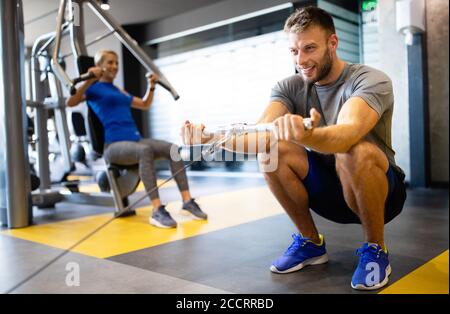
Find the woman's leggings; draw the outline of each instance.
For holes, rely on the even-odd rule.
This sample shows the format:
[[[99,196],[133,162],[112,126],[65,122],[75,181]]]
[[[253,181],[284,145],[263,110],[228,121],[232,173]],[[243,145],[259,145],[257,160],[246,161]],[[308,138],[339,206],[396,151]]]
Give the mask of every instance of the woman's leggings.
[[[165,141],[145,138],[140,140],[139,142],[125,141],[114,142],[107,145],[104,151],[104,158],[109,163],[127,166],[135,164],[139,164],[139,175],[144,185],[147,192],[153,189],[157,186],[157,182],[154,164],[155,159],[164,158],[169,160],[172,175],[184,167],[183,162],[178,158],[179,161],[172,160],[170,152],[173,144]],[[189,188],[186,173],[185,171],[181,171],[175,176],[175,180],[180,191],[187,191]],[[152,200],[159,198],[159,193],[157,188],[149,194]],[[173,150],[178,153],[178,148]]]

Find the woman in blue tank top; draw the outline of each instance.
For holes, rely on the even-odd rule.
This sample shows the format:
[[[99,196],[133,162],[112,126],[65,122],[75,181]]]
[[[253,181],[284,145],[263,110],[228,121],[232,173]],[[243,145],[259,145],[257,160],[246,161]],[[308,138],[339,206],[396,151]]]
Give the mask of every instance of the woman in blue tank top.
[[[154,189],[157,183],[154,162],[155,158],[164,158],[169,160],[172,174],[180,172],[174,177],[181,194],[183,201],[182,211],[193,216],[194,219],[204,220],[208,217],[200,208],[190,194],[185,170],[180,170],[184,167],[182,161],[174,161],[170,156],[171,149],[177,151],[173,144],[165,141],[143,138],[139,132],[131,114],[131,108],[143,110],[148,110],[152,104],[154,92],[158,78],[155,74],[149,77],[147,90],[143,98],[131,95],[112,84],[118,72],[118,54],[111,50],[100,50],[95,57],[95,67],[90,68],[88,72],[94,73],[96,77],[87,81],[78,89],[76,94],[70,97],[67,102],[68,106],[73,107],[84,101],[92,108],[104,127],[105,141],[104,157],[107,162],[122,165],[139,164],[139,174],[147,192]],[[153,212],[149,220],[152,225],[164,228],[172,228],[177,226],[176,222],[161,203],[158,190],[156,189],[149,194],[153,207]]]

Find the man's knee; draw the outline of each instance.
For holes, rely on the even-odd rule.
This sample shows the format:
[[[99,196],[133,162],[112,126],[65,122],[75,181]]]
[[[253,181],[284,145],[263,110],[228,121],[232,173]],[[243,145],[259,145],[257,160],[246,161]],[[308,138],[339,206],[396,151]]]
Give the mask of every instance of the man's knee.
[[[335,155],[336,159],[336,168],[338,173],[343,170],[350,172],[358,172],[362,170],[369,170],[375,168],[381,168],[386,172],[389,164],[387,158],[383,152],[375,145],[371,143],[365,141],[361,141],[353,146],[350,150],[345,153],[340,153]]]
[[[305,148],[296,144],[290,142],[284,141],[279,141],[277,149],[278,167],[273,172],[269,172],[265,173],[265,176],[269,176],[278,174],[283,168],[287,166],[294,170],[296,173],[303,174],[302,177],[306,176],[308,169],[308,159],[307,154]]]

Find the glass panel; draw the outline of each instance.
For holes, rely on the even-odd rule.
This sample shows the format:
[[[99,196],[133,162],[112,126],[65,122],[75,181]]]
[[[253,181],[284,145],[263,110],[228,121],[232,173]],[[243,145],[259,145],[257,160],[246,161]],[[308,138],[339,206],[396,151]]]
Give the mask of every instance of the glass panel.
[[[188,52],[159,59],[155,61],[163,73],[169,78],[181,96],[176,103],[166,91],[156,90],[155,104],[150,111],[150,130],[153,138],[163,139],[180,144],[179,130],[187,118],[195,123],[203,122],[208,128],[240,122],[252,123],[256,122],[269,102],[271,89],[277,81],[295,73],[289,53],[286,35],[281,31],[242,40]]]

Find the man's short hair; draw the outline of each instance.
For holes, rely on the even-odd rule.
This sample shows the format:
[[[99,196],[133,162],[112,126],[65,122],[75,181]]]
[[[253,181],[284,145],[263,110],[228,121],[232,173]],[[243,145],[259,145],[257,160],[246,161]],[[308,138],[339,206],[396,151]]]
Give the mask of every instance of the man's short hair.
[[[101,50],[96,53],[94,59],[95,65],[98,66],[103,62],[105,57],[107,54],[111,54],[116,56],[116,58],[118,58],[118,54],[114,51],[113,50],[109,50],[103,49],[105,50]]]
[[[318,26],[325,30],[329,36],[336,33],[334,23],[332,18],[330,14],[322,9],[314,6],[308,6],[296,10],[287,20],[284,27],[284,31],[288,33],[293,33],[297,34],[305,31],[312,26]]]

